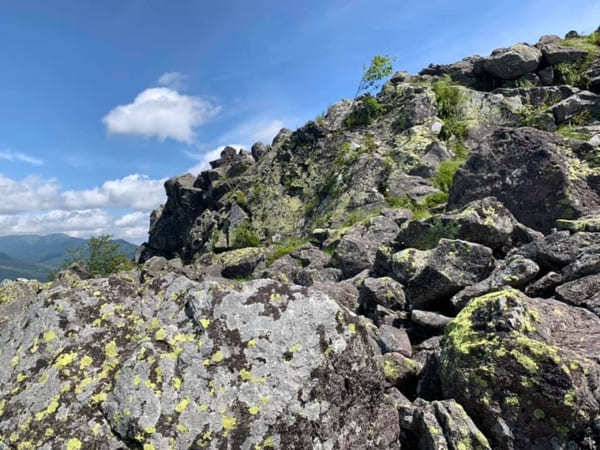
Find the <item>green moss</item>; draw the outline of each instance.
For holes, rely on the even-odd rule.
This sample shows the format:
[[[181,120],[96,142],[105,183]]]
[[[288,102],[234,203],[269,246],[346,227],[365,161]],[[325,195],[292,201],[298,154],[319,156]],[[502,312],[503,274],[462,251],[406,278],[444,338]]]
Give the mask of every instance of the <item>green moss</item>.
[[[385,107],[374,97],[368,94],[353,108],[353,109],[344,121],[344,126],[349,129],[356,128],[356,127],[369,125],[375,118],[385,113]]]
[[[261,243],[260,238],[252,228],[250,223],[248,221],[244,221],[230,233],[230,247],[235,249],[239,249],[251,247],[259,247]]]
[[[468,133],[467,123],[462,116],[460,107],[464,100],[461,90],[457,87],[452,85],[452,80],[448,75],[433,83],[433,88],[436,98],[438,112],[438,116],[444,121],[444,125],[441,134],[442,139],[448,140],[453,136],[461,140],[467,137]]]
[[[294,237],[290,237],[276,244],[271,250],[267,257],[267,266],[273,265],[272,263],[281,258],[291,253],[295,250],[310,242],[309,239],[303,239]]]

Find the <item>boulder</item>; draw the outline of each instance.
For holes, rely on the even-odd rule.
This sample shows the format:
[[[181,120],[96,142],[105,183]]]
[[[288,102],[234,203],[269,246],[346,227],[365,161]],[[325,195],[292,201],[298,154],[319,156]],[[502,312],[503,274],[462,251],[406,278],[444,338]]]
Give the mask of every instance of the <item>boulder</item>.
[[[568,123],[578,115],[584,113],[596,114],[600,113],[600,95],[587,91],[582,91],[571,96],[552,106],[551,111],[557,124],[561,124]]]
[[[211,256],[209,263],[213,265],[217,265],[222,267],[222,275],[227,278],[248,278],[260,264],[266,262],[266,251],[262,248],[257,248],[250,247],[229,251]]]
[[[551,299],[531,299],[511,288],[473,299],[447,328],[442,347],[442,388],[444,395],[459,402],[471,417],[476,417],[480,428],[490,441],[491,446],[500,450],[517,449],[579,448],[584,442],[599,439],[591,424],[598,415],[600,395],[598,384],[600,380],[597,351],[600,333],[600,319],[584,309],[571,307]]]
[[[514,217],[509,210],[493,197],[489,197],[479,200],[472,201],[460,209],[421,220],[415,220],[407,222],[402,226],[394,244],[400,248],[415,248],[423,250],[435,247],[441,238],[466,240],[484,245],[499,253],[506,253],[512,248],[543,237],[541,233],[535,231],[519,223]]]
[[[562,39],[560,36],[556,35],[542,35],[538,41],[538,45],[545,45],[555,43],[561,41]]]
[[[343,272],[345,278],[349,278],[357,274],[363,270],[372,266],[375,261],[375,255],[379,246],[385,245],[393,240],[397,235],[399,228],[395,221],[385,216],[377,216],[365,224],[358,224],[342,237],[335,251],[334,258]]]
[[[452,159],[452,154],[443,143],[435,141],[431,143],[425,150],[424,154],[420,161],[420,164],[411,170],[409,174],[425,178],[429,178],[434,176],[443,161]]]
[[[600,245],[600,233],[579,232],[571,234],[567,231],[557,231],[540,239],[523,246],[515,251],[519,254],[536,262],[543,270],[549,270],[560,271],[566,266],[576,261],[579,255],[590,247]]]
[[[535,262],[520,255],[513,255],[504,260],[497,266],[489,277],[473,285],[467,287],[452,297],[450,301],[456,312],[460,311],[472,299],[507,286],[518,288],[524,287],[536,277],[540,270],[539,266]]]
[[[381,347],[383,353],[399,353],[410,358],[412,355],[411,343],[406,330],[387,325],[381,325],[378,329],[378,341]]]
[[[445,328],[453,319],[438,313],[428,311],[424,311],[413,309],[411,312],[411,321],[418,326],[424,328],[428,331],[434,334],[439,333],[443,333]]]
[[[374,278],[368,277],[362,282],[361,291],[361,302],[366,310],[373,308],[377,304],[381,305],[387,308],[399,310],[405,309],[406,302],[403,285],[389,277]]]
[[[407,175],[403,170],[395,170],[389,176],[387,182],[387,189],[386,194],[391,197],[396,197],[400,198],[407,197],[416,202],[422,201],[427,196],[441,192],[432,185],[431,181],[425,179],[420,176]]]
[[[489,74],[497,78],[508,80],[516,79],[524,75],[535,71],[538,67],[542,58],[542,53],[537,48],[523,44],[518,44],[510,48],[505,48],[494,50],[490,57],[484,59],[483,64],[483,69]]]
[[[266,152],[267,150],[266,146],[262,143],[260,142],[256,142],[251,148],[251,153],[254,159],[254,160],[258,162]]]
[[[492,450],[489,442],[465,411],[462,406],[453,400],[434,401],[430,403],[418,398],[412,405],[413,416],[410,422],[409,437],[406,441],[410,448],[421,450],[456,450],[471,449]]]
[[[572,63],[583,60],[588,56],[588,52],[586,50],[576,47],[570,47],[562,46],[556,43],[549,43],[542,46],[541,49],[546,64],[551,65],[557,65],[563,63]]]
[[[262,280],[245,283],[209,282],[199,283],[167,273],[144,284],[126,274],[100,279],[80,280],[75,288],[55,283],[42,291],[28,290],[27,298],[0,329],[1,356],[0,379],[0,438],[21,448],[117,449],[130,448],[289,448],[326,448],[332,446],[362,449],[379,447],[399,449],[399,416],[384,396],[382,369],[377,365],[366,329],[358,318],[319,291]],[[0,300],[20,301],[11,283],[0,286]]]
[[[563,278],[561,274],[551,271],[545,275],[528,286],[524,290],[525,294],[531,297],[538,297],[547,298],[553,296],[555,287],[559,285],[563,282]]]
[[[565,281],[571,281],[584,276],[593,274],[600,273],[600,245],[595,245],[581,249],[583,250],[578,254],[576,259],[563,269],[562,273]]]
[[[564,218],[576,218],[600,208],[600,198],[589,177],[596,172],[585,160],[579,159],[559,135],[531,128],[506,129],[500,128],[483,138],[478,146],[471,154],[467,162],[457,171],[448,201],[448,209],[457,209],[474,200],[492,196],[496,197],[514,216],[517,220],[527,226],[543,232],[549,232],[554,226],[556,220]]]
[[[491,249],[481,245],[459,240],[441,239],[438,245],[435,249],[424,251],[408,249],[395,253],[392,257],[392,271],[395,278],[405,286],[406,298],[411,309],[435,309],[440,306],[440,302],[448,299],[463,288],[476,283],[487,277],[494,268],[494,260]]]
[[[556,288],[556,292],[557,298],[563,301],[576,306],[583,307],[588,309],[600,317],[600,274],[586,276],[573,281],[568,282]]]

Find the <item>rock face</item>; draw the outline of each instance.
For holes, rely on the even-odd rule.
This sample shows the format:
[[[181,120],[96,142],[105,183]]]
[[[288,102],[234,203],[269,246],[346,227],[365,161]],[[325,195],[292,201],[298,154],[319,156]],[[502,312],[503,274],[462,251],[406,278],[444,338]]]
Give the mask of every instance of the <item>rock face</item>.
[[[450,208],[458,208],[478,198],[489,196],[494,196],[510,210],[517,220],[530,227],[546,232],[553,228],[557,219],[579,217],[600,207],[600,199],[595,182],[596,170],[589,167],[585,161],[581,160],[571,151],[567,142],[557,135],[532,128],[499,129],[483,140],[464,166],[458,170],[450,195],[449,204]]]
[[[282,129],[269,145],[257,143],[249,151],[226,147],[208,171],[174,177],[165,183],[168,201],[152,213],[148,241],[137,250],[137,269],[100,278],[81,266],[72,266],[51,283],[20,280],[0,284],[0,450],[163,449],[407,449],[596,450],[600,449],[600,50],[598,35],[582,36],[572,32],[565,38],[544,35],[535,46],[520,44],[446,65],[431,65],[416,76],[398,71],[377,94],[337,102],[323,115],[294,131]]]

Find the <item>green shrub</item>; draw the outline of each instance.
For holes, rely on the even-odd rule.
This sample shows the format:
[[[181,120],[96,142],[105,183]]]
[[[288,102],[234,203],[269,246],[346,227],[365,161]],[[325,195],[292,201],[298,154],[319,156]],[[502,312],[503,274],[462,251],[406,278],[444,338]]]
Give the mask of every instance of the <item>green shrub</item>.
[[[418,220],[429,217],[431,214],[428,207],[424,203],[420,202],[416,202],[411,199],[407,196],[401,197],[386,197],[386,201],[390,207],[394,208],[398,208],[409,209],[413,214],[413,219]]]
[[[290,237],[276,244],[273,248],[271,253],[267,257],[267,266],[270,266],[274,262],[282,257],[287,255],[309,242],[309,239],[302,239],[294,237]]]
[[[446,140],[453,135],[460,139],[464,139],[468,134],[467,124],[462,117],[460,106],[463,101],[463,97],[459,88],[452,85],[452,80],[448,75],[433,83],[433,89],[435,94],[439,117],[444,121],[444,126],[442,130],[441,137]]]
[[[68,250],[68,256],[57,272],[51,271],[49,277],[51,280],[56,278],[58,271],[66,269],[73,263],[79,263],[86,267],[92,275],[99,276],[106,276],[120,271],[133,269],[135,265],[129,257],[121,252],[119,244],[113,241],[109,234],[90,238],[87,244],[87,248],[84,247]]]
[[[559,73],[566,84],[578,87],[585,89],[587,87],[588,79],[584,65],[582,62],[576,62],[572,63],[562,63],[557,65],[556,69]]]
[[[385,78],[393,74],[393,68],[394,58],[386,55],[377,55],[372,58],[371,63],[368,67],[364,66],[363,69],[363,75],[356,92],[355,97],[362,91],[367,91],[377,86]]]
[[[444,192],[439,193],[434,193],[427,196],[422,202],[423,205],[429,209],[438,206],[447,202],[448,198],[448,193]]]
[[[433,178],[433,185],[440,190],[445,193],[449,192],[453,184],[455,175],[458,169],[465,161],[462,159],[453,159],[441,163],[436,174]]]
[[[245,248],[250,247],[256,247],[260,246],[261,242],[260,238],[252,229],[248,221],[241,224],[233,230],[231,238],[230,246],[235,249]]]
[[[366,95],[360,102],[359,104],[355,106],[351,112],[344,121],[344,126],[349,129],[356,128],[356,127],[369,125],[373,120],[384,113],[385,109],[376,98],[369,95]]]

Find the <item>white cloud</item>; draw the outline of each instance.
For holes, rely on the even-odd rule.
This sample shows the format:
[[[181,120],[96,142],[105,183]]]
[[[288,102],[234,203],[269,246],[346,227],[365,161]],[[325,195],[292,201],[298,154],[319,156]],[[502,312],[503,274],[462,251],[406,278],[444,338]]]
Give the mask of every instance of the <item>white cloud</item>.
[[[253,142],[261,142],[265,144],[270,144],[274,138],[284,126],[283,120],[273,120],[259,125],[255,131],[250,135]]]
[[[165,87],[158,87],[144,90],[136,97],[132,103],[118,106],[111,110],[102,120],[107,127],[107,131],[111,134],[119,134],[140,135],[146,137],[157,137],[162,141],[168,138],[191,144],[195,137],[194,128],[200,125],[217,114],[220,108],[199,97],[183,95],[172,89]]]
[[[165,201],[164,183],[166,179],[153,180],[146,176],[137,174],[133,174],[120,179],[107,181],[101,187],[97,187],[87,190],[74,190],[66,191],[61,194],[66,209],[80,209],[102,207],[108,207],[117,208],[121,207],[130,208],[136,210],[150,210],[156,207]]]
[[[219,159],[221,153],[226,146],[220,146],[212,150],[208,151],[197,154],[189,152],[185,152],[188,156],[200,162],[186,171],[194,175],[197,175],[201,172],[210,168],[210,162]],[[227,146],[234,147],[237,151],[245,147],[244,146],[237,144],[231,144]]]
[[[0,175],[0,214],[11,214],[25,211],[45,209],[50,209],[56,207],[59,198],[60,186],[54,179],[43,179],[33,176],[29,176],[22,180],[15,180]]]
[[[12,162],[17,161],[26,163],[32,165],[39,166],[44,164],[43,160],[20,152],[0,151],[0,159]]]
[[[156,180],[139,174],[134,174],[115,180],[110,180],[97,187],[86,190],[73,190],[63,191],[56,180],[30,176],[21,180],[16,180],[0,175],[0,235],[62,232],[79,237],[87,237],[102,234],[109,234],[138,243],[142,242],[147,236],[150,212],[166,200],[163,184],[165,179]],[[127,211],[116,216],[115,209]]]
[[[121,238],[137,244],[141,243],[147,238],[149,215],[141,212],[130,213],[118,218],[106,210],[98,209],[88,209],[75,211],[55,210],[40,212],[33,212],[16,215],[0,215],[0,235],[21,234],[38,234],[65,233],[72,236],[86,238],[110,233],[114,238]]]
[[[187,79],[187,75],[183,74],[179,72],[167,72],[162,74],[157,81],[157,84],[161,86],[165,86],[179,91],[185,89],[185,80]]]
[[[115,221],[115,225],[119,227],[126,227],[134,225],[139,225],[144,222],[148,222],[149,218],[149,215],[140,211],[136,211],[132,213],[126,214],[119,219]],[[146,228],[147,230],[147,223]]]

